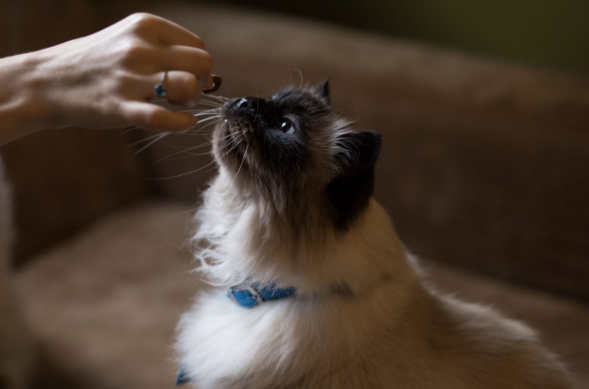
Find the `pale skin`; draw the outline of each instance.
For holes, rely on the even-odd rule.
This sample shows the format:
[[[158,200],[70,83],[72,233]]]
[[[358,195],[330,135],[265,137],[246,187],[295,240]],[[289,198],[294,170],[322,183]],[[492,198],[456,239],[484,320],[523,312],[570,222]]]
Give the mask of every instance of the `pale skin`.
[[[180,131],[192,128],[198,121],[191,113],[175,112],[153,103],[155,97],[154,86],[161,82],[163,73],[167,71],[164,84],[167,92],[166,97],[170,102],[193,107],[200,99],[202,91],[213,87],[213,81],[211,77],[212,61],[202,39],[178,25],[157,16],[142,13],[132,15],[109,27],[94,34],[39,51],[0,59],[0,145],[39,130],[74,126],[93,129],[126,127],[133,126],[162,131]]]

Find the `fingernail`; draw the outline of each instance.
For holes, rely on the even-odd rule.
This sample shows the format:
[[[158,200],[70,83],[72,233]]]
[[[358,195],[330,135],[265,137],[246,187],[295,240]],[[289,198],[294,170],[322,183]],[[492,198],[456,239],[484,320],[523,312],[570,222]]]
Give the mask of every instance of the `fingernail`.
[[[214,81],[212,77],[212,75],[209,75],[205,81],[204,79],[201,83],[201,88],[202,90],[206,90],[210,89],[214,87]]]

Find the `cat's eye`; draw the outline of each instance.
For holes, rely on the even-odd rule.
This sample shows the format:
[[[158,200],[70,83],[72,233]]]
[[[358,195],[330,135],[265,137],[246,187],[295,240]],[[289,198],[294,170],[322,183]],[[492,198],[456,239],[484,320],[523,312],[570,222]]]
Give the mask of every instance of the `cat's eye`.
[[[295,131],[294,125],[293,125],[292,121],[286,118],[283,118],[281,121],[280,127],[281,131],[287,134],[293,134]]]

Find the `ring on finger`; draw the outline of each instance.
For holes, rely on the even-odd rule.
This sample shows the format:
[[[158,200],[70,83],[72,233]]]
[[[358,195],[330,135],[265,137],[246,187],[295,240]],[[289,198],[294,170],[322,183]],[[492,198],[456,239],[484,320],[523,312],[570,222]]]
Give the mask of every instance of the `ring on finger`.
[[[163,71],[162,77],[160,83],[156,84],[154,88],[154,91],[155,95],[161,98],[165,97],[167,95],[167,91],[164,84],[167,77],[167,71]]]

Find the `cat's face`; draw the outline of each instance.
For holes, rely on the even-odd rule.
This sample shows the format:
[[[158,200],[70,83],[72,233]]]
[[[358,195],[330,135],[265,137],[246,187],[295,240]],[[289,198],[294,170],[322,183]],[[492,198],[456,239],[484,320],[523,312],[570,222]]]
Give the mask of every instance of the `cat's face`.
[[[373,166],[380,148],[380,137],[374,132],[354,133],[349,128],[349,123],[331,110],[327,80],[321,87],[308,89],[285,89],[266,99],[255,97],[246,97],[230,100],[222,109],[222,122],[214,132],[214,153],[216,158],[234,177],[236,187],[243,195],[269,202],[278,213],[291,220],[302,220],[301,213],[309,212],[322,213],[321,217],[330,219],[334,226],[343,227],[355,217],[366,204],[372,192],[373,182]]]

